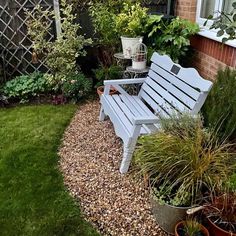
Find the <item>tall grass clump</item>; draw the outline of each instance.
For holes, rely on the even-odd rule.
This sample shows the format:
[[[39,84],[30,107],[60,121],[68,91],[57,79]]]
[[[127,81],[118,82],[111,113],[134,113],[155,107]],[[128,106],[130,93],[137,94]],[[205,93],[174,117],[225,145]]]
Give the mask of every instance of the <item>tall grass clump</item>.
[[[153,190],[157,197],[167,203],[177,206],[188,206],[192,204],[197,203],[198,199],[202,199],[203,192],[212,191],[220,187],[223,183],[227,181],[233,170],[233,164],[235,160],[229,151],[230,145],[219,141],[214,132],[204,129],[201,118],[193,118],[186,114],[182,116],[174,116],[170,119],[165,119],[161,120],[161,130],[155,134],[144,136],[139,139],[139,144],[135,153],[135,163],[139,170],[139,173],[149,177],[150,183]]]

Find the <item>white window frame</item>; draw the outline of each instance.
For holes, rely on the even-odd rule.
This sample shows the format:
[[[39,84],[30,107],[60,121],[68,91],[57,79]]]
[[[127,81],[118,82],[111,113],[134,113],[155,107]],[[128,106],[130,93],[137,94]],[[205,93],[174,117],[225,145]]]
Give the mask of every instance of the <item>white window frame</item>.
[[[218,30],[214,29],[209,29],[209,27],[213,24],[213,20],[208,20],[206,26],[204,26],[205,21],[206,23],[207,18],[201,18],[200,13],[201,15],[201,8],[203,0],[198,0],[197,2],[196,21],[199,25],[201,30],[200,31],[198,34],[203,36],[214,40],[220,42],[224,36],[218,37],[216,35]],[[219,14],[219,9],[222,9],[223,5],[223,0],[215,0],[215,5],[213,18],[217,17]],[[230,40],[225,43],[233,47],[236,47],[236,40]]]

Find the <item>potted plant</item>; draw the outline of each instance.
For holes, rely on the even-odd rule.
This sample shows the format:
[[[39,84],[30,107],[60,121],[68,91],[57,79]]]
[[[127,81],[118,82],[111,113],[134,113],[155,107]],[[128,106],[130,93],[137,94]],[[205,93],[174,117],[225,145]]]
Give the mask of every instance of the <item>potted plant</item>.
[[[141,7],[140,3],[123,3],[123,8],[116,18],[116,30],[121,37],[122,46],[123,52],[125,58],[130,58],[132,57],[134,48],[137,43],[141,43],[143,38],[142,35],[145,31],[145,26],[148,18],[147,11],[149,9]]]
[[[104,91],[104,87],[103,84],[104,80],[107,80],[120,79],[122,75],[122,69],[121,67],[116,65],[112,65],[108,67],[101,65],[100,66],[100,67],[94,70],[93,71],[95,75],[97,82],[95,86],[95,87],[97,90],[98,95],[100,96],[102,95]],[[110,92],[110,94],[114,94],[118,92],[117,91],[115,88],[111,87]]]
[[[176,224],[175,229],[175,236],[209,236],[209,233],[207,229],[201,224],[194,219],[189,219],[185,221],[181,221]]]
[[[228,193],[219,194],[221,195],[211,197],[210,201],[206,204],[204,206],[203,211],[205,214],[208,220],[208,225],[212,236],[236,236],[236,192],[226,192]]]
[[[186,209],[201,204],[202,199],[206,191],[212,191],[228,178],[232,171],[230,160],[232,156],[228,151],[228,145],[217,141],[216,135],[212,132],[203,128],[201,118],[193,118],[184,114],[180,116],[176,115],[169,119],[161,119],[160,124],[161,128],[159,132],[148,136],[141,137],[136,151],[134,160],[136,165],[139,169],[139,173],[149,177],[151,192],[151,204],[153,208],[153,213],[159,224],[164,230],[170,233],[174,233],[174,225],[179,221],[184,219],[186,215]]]

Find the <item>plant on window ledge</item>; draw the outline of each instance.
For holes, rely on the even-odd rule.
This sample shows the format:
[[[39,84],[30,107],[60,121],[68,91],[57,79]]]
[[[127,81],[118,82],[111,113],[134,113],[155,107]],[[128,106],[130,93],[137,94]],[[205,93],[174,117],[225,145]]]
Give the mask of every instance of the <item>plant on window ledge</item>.
[[[214,18],[213,19],[213,15],[208,16],[208,19],[206,22],[205,20],[204,26],[206,26],[208,20],[214,20],[213,21],[215,22],[210,26],[210,29],[216,29],[218,30],[217,35],[217,37],[225,36],[222,39],[222,43],[224,43],[228,41],[228,40],[232,40],[236,39],[236,1],[232,3],[233,10],[229,13],[228,13],[224,11],[219,12],[220,14],[218,17]]]

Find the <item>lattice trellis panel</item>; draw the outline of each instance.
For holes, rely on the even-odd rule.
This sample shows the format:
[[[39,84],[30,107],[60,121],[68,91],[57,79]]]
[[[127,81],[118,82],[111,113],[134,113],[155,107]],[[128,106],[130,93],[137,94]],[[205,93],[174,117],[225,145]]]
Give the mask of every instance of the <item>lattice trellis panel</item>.
[[[0,0],[0,51],[4,69],[5,73],[5,78],[8,79],[21,74],[27,74],[31,73],[36,70],[41,71],[48,71],[43,61],[38,62],[40,63],[34,64],[32,61],[32,43],[31,39],[27,36],[27,28],[26,23],[27,19],[24,9],[33,10],[35,5],[39,4],[45,9],[53,10],[53,0]],[[48,34],[49,40],[53,40],[56,35],[55,25],[53,20],[50,20],[51,30]]]

